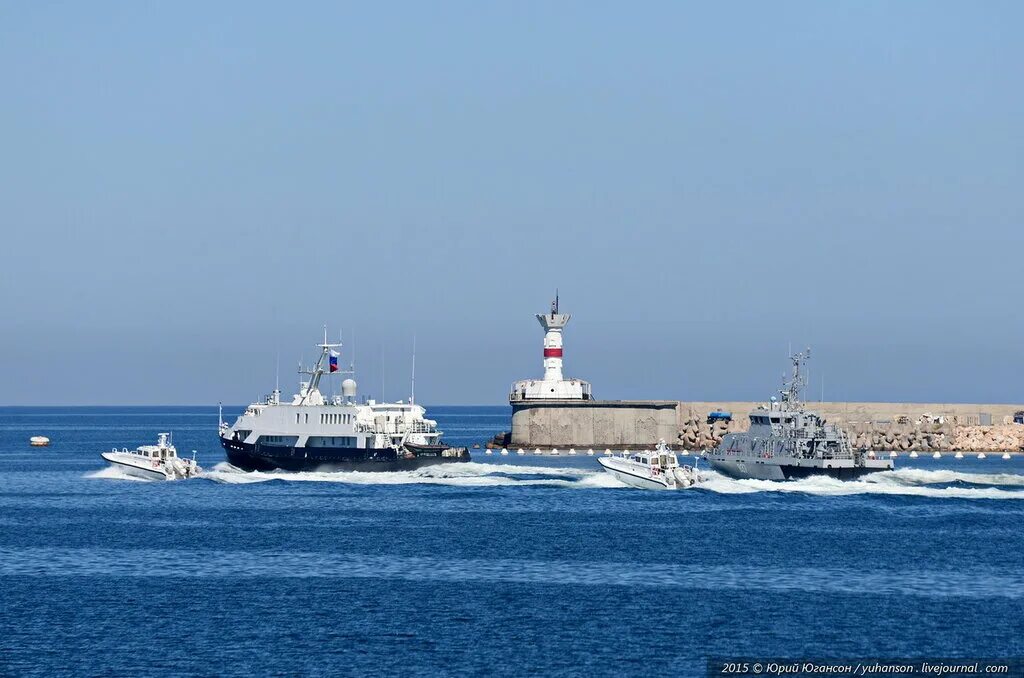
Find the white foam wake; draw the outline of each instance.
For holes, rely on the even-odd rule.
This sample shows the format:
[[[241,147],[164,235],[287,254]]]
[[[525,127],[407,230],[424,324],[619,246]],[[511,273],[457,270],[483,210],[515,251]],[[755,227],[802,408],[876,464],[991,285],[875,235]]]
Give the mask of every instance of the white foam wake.
[[[908,485],[927,485],[960,483],[981,486],[1015,486],[1024,487],[1024,475],[1005,473],[990,474],[966,473],[946,469],[938,470],[929,470],[913,468],[904,468],[896,470],[874,474],[865,478],[878,482],[890,482]]]
[[[376,472],[351,471],[261,472],[247,472],[222,461],[202,476],[222,483],[242,484],[273,481],[306,482],[327,482],[366,485],[392,485],[425,484],[476,487],[521,486],[541,486],[575,488],[624,487],[621,483],[603,471],[574,468],[490,464],[474,462],[452,463],[426,467],[412,471]]]
[[[867,475],[858,480],[844,481],[824,476],[816,476],[790,481],[776,481],[745,479],[735,480],[713,471],[704,471],[709,481],[700,485],[701,489],[724,494],[737,494],[759,492],[803,493],[826,496],[837,496],[862,494],[919,496],[938,498],[977,499],[1024,499],[1024,491],[1004,489],[1008,486],[1024,486],[1024,476],[1009,474],[968,474],[949,471],[926,471],[915,469],[904,469],[896,471],[886,471]],[[936,487],[957,482],[973,486],[960,485],[943,487]]]
[[[114,467],[108,466],[108,467],[92,472],[86,474],[85,477],[92,479],[102,479],[125,480],[140,482],[151,482],[157,479],[147,479],[127,474]]]
[[[426,467],[413,471],[386,472],[326,471],[292,472],[246,472],[222,461],[202,476],[219,483],[242,484],[274,481],[343,483],[357,485],[399,485],[422,484],[470,487],[495,487],[536,486],[578,489],[599,488],[623,488],[627,486],[604,471],[581,468],[482,463],[478,462],[453,463]],[[825,476],[815,476],[794,481],[736,480],[705,468],[701,470],[708,480],[696,489],[722,494],[740,494],[761,492],[798,493],[825,496],[860,495],[896,495],[967,499],[1024,499],[1024,490],[1007,489],[1024,486],[1024,476],[1012,474],[975,474],[944,470],[904,469],[874,473],[853,481],[843,481]]]

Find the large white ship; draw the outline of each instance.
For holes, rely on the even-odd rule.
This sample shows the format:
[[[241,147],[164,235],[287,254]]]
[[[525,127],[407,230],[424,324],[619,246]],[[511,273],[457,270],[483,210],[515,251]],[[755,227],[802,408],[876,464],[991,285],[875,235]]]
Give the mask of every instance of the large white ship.
[[[436,422],[427,418],[423,407],[412,402],[378,403],[371,399],[361,404],[357,400],[357,383],[350,377],[341,382],[341,396],[325,397],[318,388],[325,373],[336,373],[340,344],[328,344],[325,337],[317,363],[311,371],[301,373],[309,376],[289,402],[282,402],[280,389],[276,389],[262,401],[250,404],[232,426],[221,420],[219,430],[221,443],[231,464],[246,470],[335,470],[390,471],[407,470],[440,463],[470,461],[468,448],[449,446],[442,442]],[[326,360],[329,372],[324,371]]]

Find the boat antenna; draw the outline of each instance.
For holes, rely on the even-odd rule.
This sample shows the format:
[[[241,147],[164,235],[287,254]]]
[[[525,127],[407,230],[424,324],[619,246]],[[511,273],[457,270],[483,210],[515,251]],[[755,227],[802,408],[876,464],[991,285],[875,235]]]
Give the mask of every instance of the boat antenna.
[[[414,333],[413,339],[412,362],[411,389],[410,404],[415,404],[415,379],[416,357],[416,336]]]
[[[223,428],[223,413],[222,402],[218,402],[218,416],[219,420],[218,427],[219,429]]]

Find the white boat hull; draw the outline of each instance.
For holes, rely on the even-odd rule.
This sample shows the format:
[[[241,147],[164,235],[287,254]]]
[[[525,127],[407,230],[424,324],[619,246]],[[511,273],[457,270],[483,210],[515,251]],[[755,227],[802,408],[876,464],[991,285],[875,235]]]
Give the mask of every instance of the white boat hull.
[[[152,467],[151,462],[148,466],[133,459],[127,457],[131,456],[108,452],[101,453],[101,457],[106,461],[114,468],[128,475],[139,478],[149,480],[165,480],[169,479],[161,466]]]
[[[674,482],[670,485],[668,480],[662,475],[653,477],[640,475],[642,472],[617,464],[618,459],[614,458],[599,458],[598,461],[605,470],[618,480],[624,484],[642,489],[658,489],[663,490],[676,488]]]

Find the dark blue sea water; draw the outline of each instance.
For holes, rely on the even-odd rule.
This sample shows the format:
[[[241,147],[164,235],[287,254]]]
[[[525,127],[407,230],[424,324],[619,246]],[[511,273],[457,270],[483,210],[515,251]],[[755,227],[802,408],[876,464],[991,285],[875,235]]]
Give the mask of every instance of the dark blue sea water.
[[[399,474],[246,474],[227,468],[217,442],[215,408],[0,409],[0,675],[233,676],[282,675],[703,675],[706,656],[1021,656],[1024,647],[1024,459],[898,459],[899,470],[851,483],[817,479],[783,484],[713,478],[706,489],[658,493],[623,488],[600,471],[593,457],[488,456],[478,449],[473,462]],[[104,470],[99,451],[148,443],[162,430],[172,431],[180,453],[195,450],[209,477],[176,483],[130,481]],[[481,442],[508,426],[508,408],[437,408],[429,409],[455,444]],[[52,447],[33,450],[26,442],[36,433],[51,437]]]

